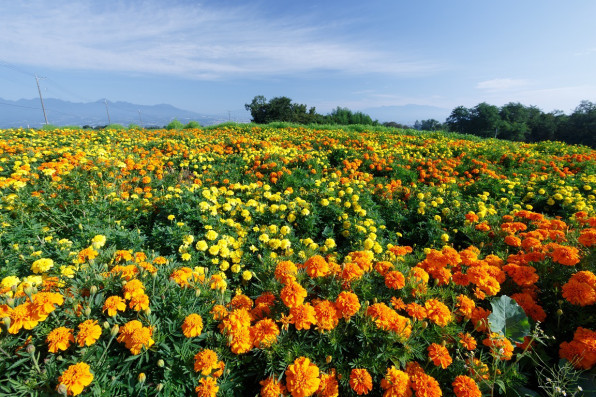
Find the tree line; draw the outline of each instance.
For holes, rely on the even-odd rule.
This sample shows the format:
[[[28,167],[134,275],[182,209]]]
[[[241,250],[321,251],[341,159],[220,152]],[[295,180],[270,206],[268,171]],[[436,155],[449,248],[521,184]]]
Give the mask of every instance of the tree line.
[[[275,121],[290,122],[304,124],[336,124],[347,125],[352,124],[375,125],[379,125],[378,121],[373,119],[368,115],[358,111],[354,112],[346,108],[338,107],[328,114],[323,115],[316,112],[315,107],[311,107],[307,109],[307,105],[293,103],[291,99],[287,97],[277,97],[273,98],[268,101],[264,96],[260,95],[254,97],[251,103],[245,105],[246,110],[250,111],[253,122],[261,124],[268,123]]]

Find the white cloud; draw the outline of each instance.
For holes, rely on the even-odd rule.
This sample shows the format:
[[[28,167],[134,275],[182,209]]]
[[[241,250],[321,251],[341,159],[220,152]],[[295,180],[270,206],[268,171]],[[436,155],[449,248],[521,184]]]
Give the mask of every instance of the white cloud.
[[[528,85],[530,83],[526,80],[522,79],[499,78],[478,82],[475,88],[489,92],[496,92],[514,90],[522,88]]]
[[[438,65],[425,61],[414,60],[370,49],[364,44],[346,43],[340,38],[333,38],[323,28],[315,26],[304,18],[293,20],[281,19],[273,21],[262,17],[253,7],[217,8],[203,6],[194,2],[186,3],[151,1],[93,3],[58,0],[52,3],[38,1],[14,2],[0,15],[0,34],[4,40],[0,52],[0,59],[15,63],[61,68],[152,73],[199,79],[214,79],[238,76],[265,76],[304,73],[312,71],[328,70],[346,73],[378,73],[392,75],[427,73],[437,69]]]

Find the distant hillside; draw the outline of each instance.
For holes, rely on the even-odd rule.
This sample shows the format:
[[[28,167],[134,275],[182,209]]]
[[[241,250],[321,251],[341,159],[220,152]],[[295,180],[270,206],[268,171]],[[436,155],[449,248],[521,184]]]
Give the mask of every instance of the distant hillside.
[[[362,112],[369,115],[373,119],[379,120],[381,122],[388,122],[392,121],[403,124],[409,125],[413,125],[416,120],[423,121],[421,120],[435,119],[440,122],[443,123],[452,111],[449,109],[431,106],[408,104],[410,105],[394,106],[385,106],[362,109]]]
[[[134,104],[126,102],[108,102],[108,108],[111,122],[124,125],[134,124],[146,126],[165,126],[175,118],[184,123],[193,120],[198,122],[202,125],[210,125],[228,121],[228,118],[202,114],[177,108],[167,104],[150,105],[152,106]],[[47,97],[44,102],[49,123],[56,126],[73,125],[84,125],[95,126],[109,124],[104,100],[86,103],[75,103]],[[21,127],[29,127],[36,128],[40,127],[45,123],[41,106],[39,99],[23,99],[12,101],[0,98],[0,128]]]

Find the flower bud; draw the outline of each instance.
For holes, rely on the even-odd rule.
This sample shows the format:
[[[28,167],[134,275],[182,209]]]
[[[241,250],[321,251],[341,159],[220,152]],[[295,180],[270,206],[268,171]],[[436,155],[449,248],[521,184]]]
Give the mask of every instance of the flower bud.
[[[142,373],[139,373],[138,378],[137,378],[139,383],[141,383],[141,384],[145,382],[146,378],[146,376],[144,372],[140,372]]]
[[[109,329],[110,327],[110,325],[108,321],[104,321],[102,325],[104,329]]]
[[[119,332],[119,327],[116,323],[111,329],[111,331],[110,333],[112,337],[115,337]]]
[[[157,362],[157,366],[161,368],[163,368],[165,365],[165,363],[163,359],[159,359]]]
[[[329,356],[326,356],[326,363],[328,364],[332,361],[332,357],[331,355],[327,355]]]
[[[562,309],[558,309],[556,312],[557,316],[561,316],[563,315],[563,311]]]
[[[201,295],[201,291],[198,287],[195,291],[195,296],[198,297]]]
[[[67,386],[61,383],[61,384],[58,385],[57,390],[58,393],[64,396],[67,396],[67,392],[68,392]]]
[[[15,306],[15,302],[14,298],[8,298],[6,302],[7,303],[9,307],[14,308]]]
[[[98,291],[98,290],[97,286],[93,285],[90,289],[90,293],[91,295],[95,295]]]
[[[7,327],[5,328],[10,328],[11,322],[11,321],[10,317],[6,317],[2,318],[2,320],[3,324]]]
[[[149,315],[151,314],[151,309],[152,308],[148,307],[144,310],[144,314],[148,316]]]
[[[84,312],[85,316],[89,317],[91,313],[91,309],[88,305],[84,310]]]
[[[33,344],[29,344],[26,349],[26,350],[28,354],[32,354],[35,353],[35,349],[36,350],[34,345]]]
[[[155,388],[157,392],[159,392],[163,389],[163,385],[164,384],[160,383],[155,387],[157,388]]]

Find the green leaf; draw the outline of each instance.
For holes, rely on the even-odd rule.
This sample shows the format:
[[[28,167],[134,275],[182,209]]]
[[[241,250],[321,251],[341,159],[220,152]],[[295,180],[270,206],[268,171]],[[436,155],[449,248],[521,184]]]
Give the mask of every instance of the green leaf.
[[[502,296],[491,301],[492,311],[488,318],[490,328],[492,332],[499,333],[514,341],[523,342],[525,336],[530,335],[530,324],[528,318],[523,310],[514,300],[507,296]]]

